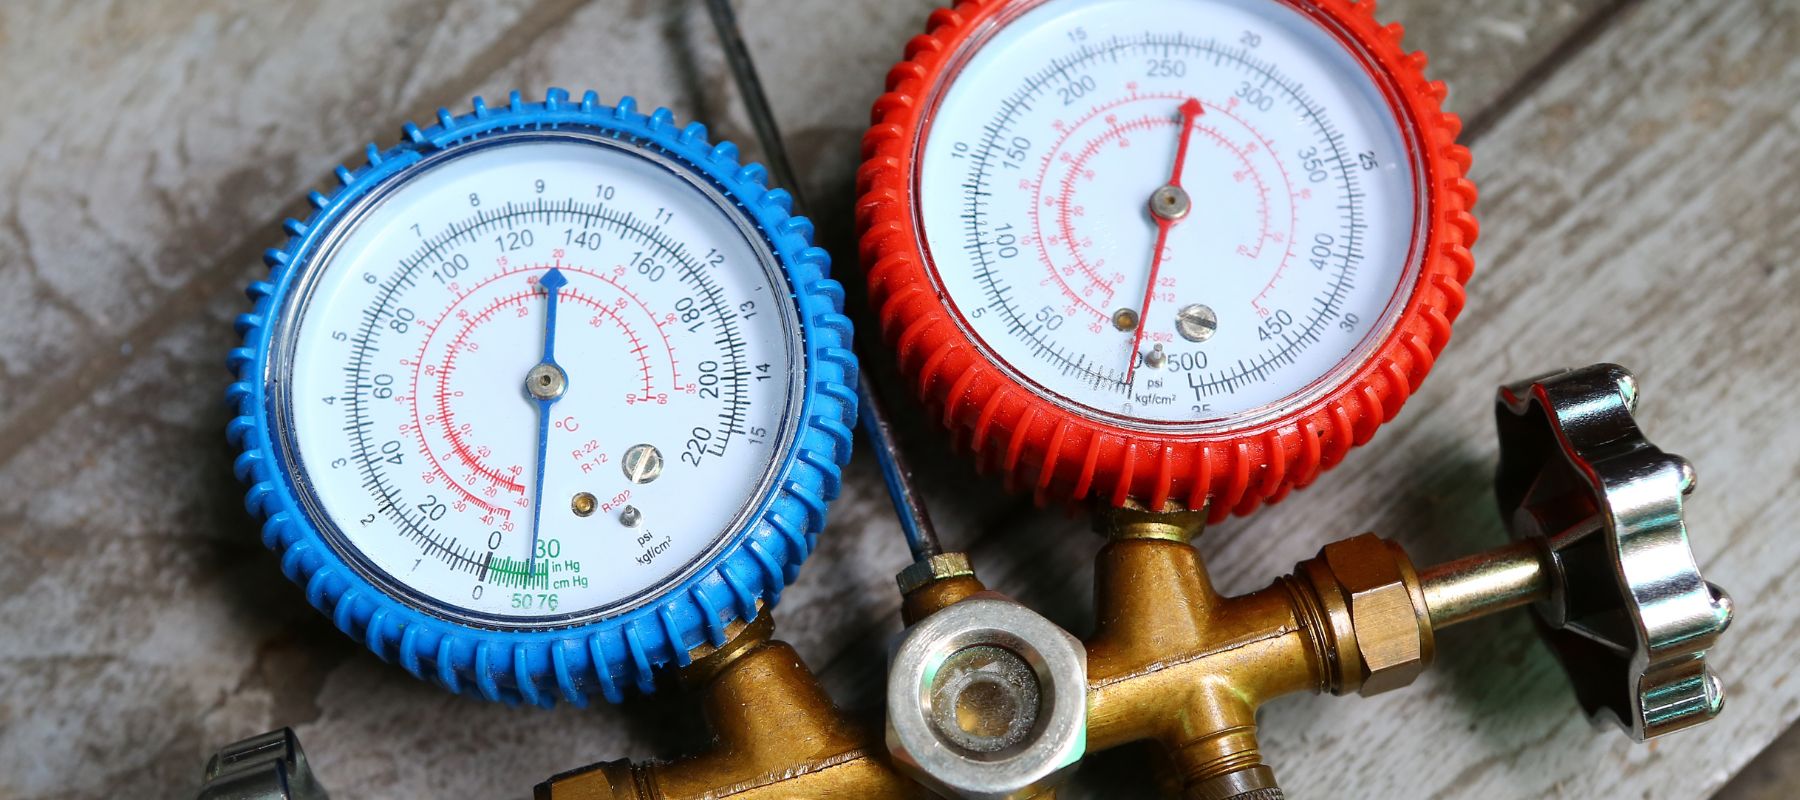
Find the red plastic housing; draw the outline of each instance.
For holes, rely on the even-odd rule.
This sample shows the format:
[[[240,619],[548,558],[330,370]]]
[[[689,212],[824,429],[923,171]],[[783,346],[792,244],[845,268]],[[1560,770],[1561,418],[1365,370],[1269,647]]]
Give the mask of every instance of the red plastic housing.
[[[1471,161],[1467,149],[1455,143],[1461,120],[1441,109],[1445,86],[1425,78],[1426,56],[1401,49],[1402,27],[1377,23],[1372,2],[1293,0],[1290,5],[1318,19],[1363,54],[1366,64],[1388,84],[1391,101],[1415,143],[1426,231],[1416,282],[1387,335],[1368,359],[1315,399],[1249,428],[1190,434],[1133,430],[1070,411],[1021,384],[964,333],[930,275],[920,227],[914,173],[931,99],[939,83],[953,76],[949,64],[973,35],[1012,4],[1003,0],[970,0],[931,13],[926,32],[907,43],[904,59],[888,72],[886,92],[872,106],[872,126],[863,137],[856,212],[860,258],[884,341],[895,350],[900,371],[961,446],[973,451],[982,470],[1000,470],[1009,489],[1030,488],[1040,503],[1092,499],[1118,506],[1131,499],[1157,509],[1172,501],[1194,508],[1209,501],[1214,521],[1281,500],[1291,489],[1308,485],[1391,419],[1422,381],[1451,335],[1452,322],[1463,307],[1478,225],[1471,212],[1477,192],[1465,175]]]

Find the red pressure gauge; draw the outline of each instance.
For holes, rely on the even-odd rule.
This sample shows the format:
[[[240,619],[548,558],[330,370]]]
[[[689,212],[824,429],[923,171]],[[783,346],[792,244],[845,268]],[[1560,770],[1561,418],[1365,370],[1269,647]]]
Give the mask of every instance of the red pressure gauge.
[[[1313,480],[1392,417],[1418,386],[1449,337],[1473,264],[1469,249],[1477,234],[1468,150],[1454,143],[1461,122],[1440,108],[1445,86],[1424,78],[1425,56],[1401,50],[1401,26],[1377,24],[1373,4],[1326,0],[974,0],[932,13],[926,34],[913,38],[874,107],[858,176],[860,252],[881,330],[912,387],[983,465],[1046,501],[1203,505],[1210,500],[1214,520],[1276,500]]]

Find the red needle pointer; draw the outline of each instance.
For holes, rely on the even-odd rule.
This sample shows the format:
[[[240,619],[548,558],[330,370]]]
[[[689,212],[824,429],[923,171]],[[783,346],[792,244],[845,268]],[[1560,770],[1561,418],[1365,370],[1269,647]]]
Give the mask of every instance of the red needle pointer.
[[[1182,120],[1178,149],[1168,182],[1153,193],[1149,201],[1150,215],[1158,230],[1146,288],[1140,308],[1129,358],[1126,382],[1128,388],[1133,381],[1140,347],[1162,260],[1167,238],[1174,224],[1186,216],[1190,208],[1190,200],[1180,183],[1191,135],[1197,120],[1203,113],[1203,107],[1197,99],[1189,98],[1179,108]]]

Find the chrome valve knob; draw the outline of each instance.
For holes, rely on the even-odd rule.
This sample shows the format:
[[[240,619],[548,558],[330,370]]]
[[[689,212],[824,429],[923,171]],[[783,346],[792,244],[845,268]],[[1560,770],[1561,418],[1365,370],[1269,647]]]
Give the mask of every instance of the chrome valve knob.
[[[282,728],[245,739],[226,746],[215,753],[205,768],[204,783],[198,794],[198,800],[329,800],[326,790],[314,777],[297,737],[290,728]]]
[[[1694,469],[1685,459],[1664,453],[1646,439],[1634,420],[1638,383],[1628,371],[1613,364],[1599,364],[1505,386],[1498,393],[1497,416],[1501,451],[1496,486],[1500,512],[1514,539],[1536,543],[1548,586],[1534,606],[1540,629],[1573,681],[1580,702],[1592,717],[1613,716],[1637,741],[1711,720],[1722,708],[1723,694],[1704,657],[1732,619],[1730,596],[1702,578],[1687,538],[1683,502],[1696,485]]]

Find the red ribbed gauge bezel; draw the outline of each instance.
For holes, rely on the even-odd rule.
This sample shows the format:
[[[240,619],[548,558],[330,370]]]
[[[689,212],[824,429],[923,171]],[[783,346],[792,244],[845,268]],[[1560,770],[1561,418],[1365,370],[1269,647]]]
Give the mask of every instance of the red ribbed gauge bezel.
[[[953,79],[963,48],[995,26],[987,24],[1018,11],[1019,2],[971,0],[931,13],[926,32],[907,43],[904,59],[887,73],[887,91],[874,103],[857,179],[859,251],[885,344],[894,349],[901,372],[928,407],[985,468],[1001,471],[1009,488],[1031,488],[1040,502],[1095,500],[1119,506],[1131,499],[1157,509],[1172,501],[1192,508],[1210,500],[1213,520],[1279,500],[1292,488],[1306,486],[1389,420],[1419,385],[1448,339],[1474,265],[1469,250],[1477,235],[1474,185],[1464,177],[1471,158],[1455,141],[1461,121],[1440,108],[1446,87],[1424,77],[1425,55],[1401,50],[1402,26],[1376,22],[1373,2],[1287,0],[1335,33],[1379,79],[1412,142],[1424,235],[1413,285],[1384,340],[1366,354],[1367,359],[1310,400],[1242,428],[1189,433],[1129,428],[1071,410],[1017,379],[966,333],[932,277],[918,220],[915,171],[941,82]]]

